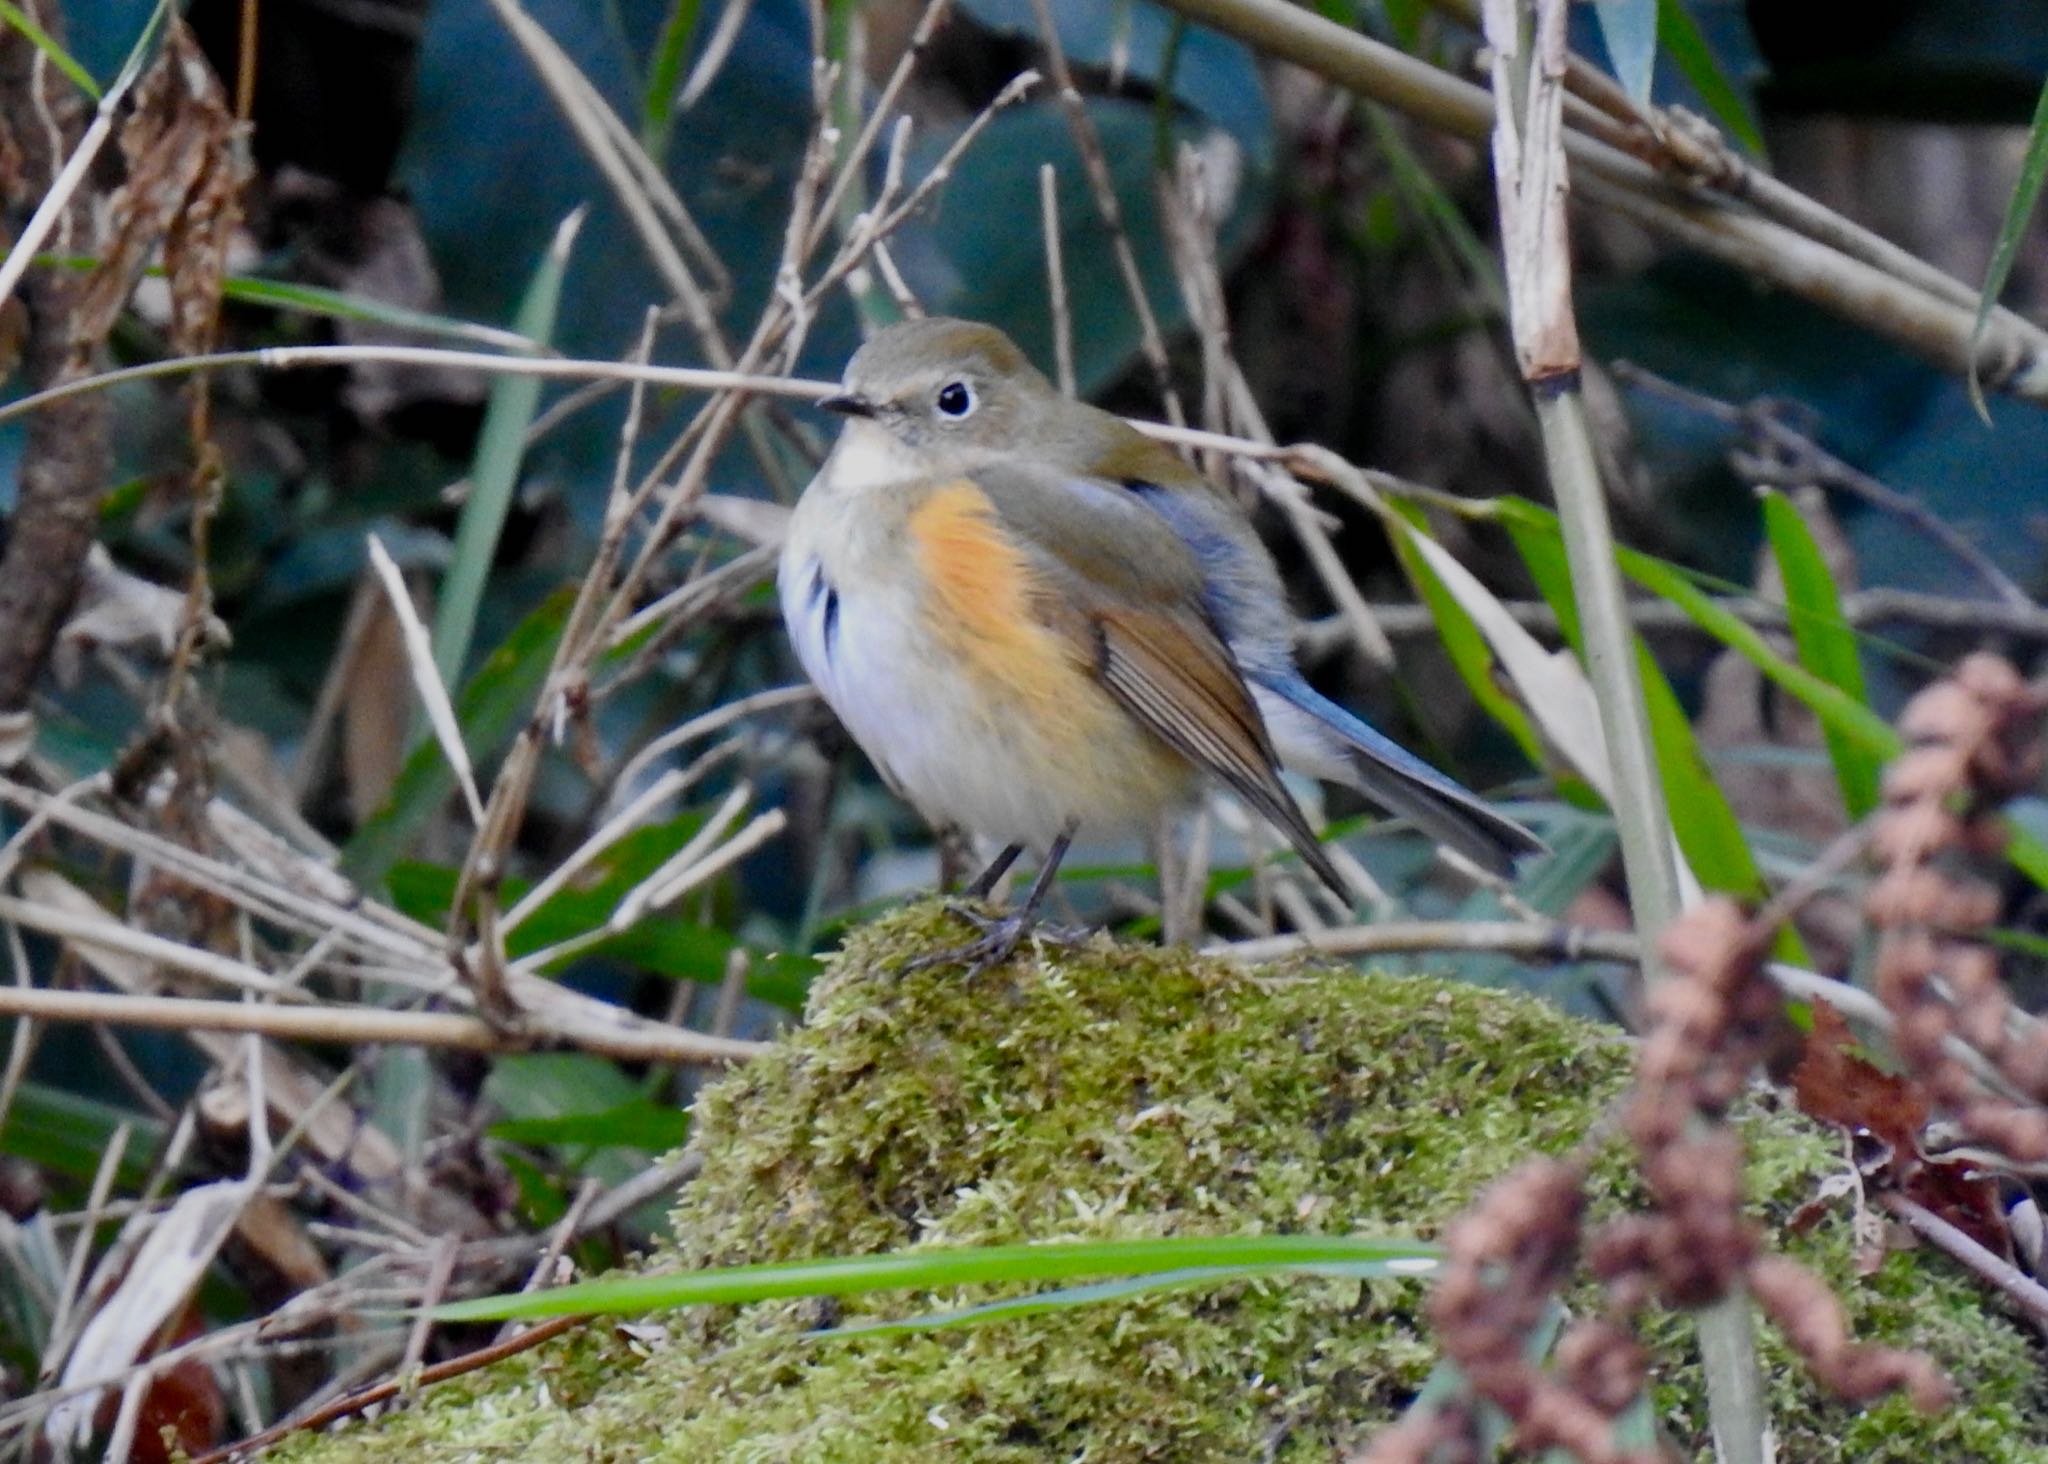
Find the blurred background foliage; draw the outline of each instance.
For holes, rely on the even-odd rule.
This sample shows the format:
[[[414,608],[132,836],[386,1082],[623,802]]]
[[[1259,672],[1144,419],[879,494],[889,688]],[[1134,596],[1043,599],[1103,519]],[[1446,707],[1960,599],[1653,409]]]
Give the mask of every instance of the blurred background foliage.
[[[1160,230],[1154,171],[1183,142],[1203,152],[1217,199],[1239,353],[1280,438],[1320,439],[1351,458],[1463,494],[1542,493],[1528,413],[1507,369],[1484,154],[1343,99],[1143,0],[1055,4],[1063,45],[1083,80],[1152,303],[1171,334],[1185,316]],[[499,16],[481,0],[372,0],[346,11],[297,0],[267,10],[259,50],[247,275],[324,287],[376,306],[509,327],[560,222],[585,208],[548,342],[570,356],[621,356],[665,289],[613,194]],[[209,567],[236,646],[216,671],[225,716],[265,749],[252,768],[419,914],[447,897],[451,845],[423,817],[435,754],[414,749],[408,687],[392,646],[359,648],[332,737],[311,716],[361,605],[363,532],[374,529],[425,588],[451,558],[450,486],[466,473],[486,386],[445,369],[370,367],[227,379],[219,415],[231,480]],[[1716,113],[1738,135],[1753,124],[1786,179],[1960,274],[1980,276],[2004,208],[2048,42],[2048,21],[2025,7],[1959,3],[1778,7],[1691,0],[1664,24],[1654,97]],[[1778,399],[1830,450],[1956,525],[2020,585],[2041,585],[2048,547],[2038,476],[2048,417],[2005,401],[1981,421],[1958,382],[1846,323],[1590,212],[1580,213],[1580,305],[1592,359],[1628,362],[1727,403]],[[811,16],[797,0],[538,0],[530,12],[661,163],[726,272],[719,319],[737,337],[764,301],[812,107]],[[1151,377],[1134,367],[1138,331],[1066,124],[1046,91],[996,116],[962,177],[897,237],[893,254],[927,308],[995,320],[1050,364],[1038,170],[1054,165],[1082,389],[1144,415],[1157,412]],[[587,562],[615,459],[624,394],[586,393],[524,453],[512,518],[485,591],[464,694],[473,727],[501,746],[544,659],[558,591]],[[732,942],[800,950],[848,902],[930,874],[880,857],[922,835],[848,757],[836,784],[774,744],[753,771],[811,815],[788,845],[752,859],[709,932],[657,932],[620,959],[714,979]],[[1729,583],[1750,584],[1762,528],[1756,500],[1727,465],[1733,430],[1672,394],[1616,378],[1619,507],[1634,542]],[[610,763],[690,712],[789,678],[793,668],[758,589],[710,636],[682,643],[600,714]],[[909,174],[919,176],[1014,72],[1038,59],[1030,0],[964,0],[911,84]],[[1479,784],[1527,775],[1509,740],[1468,709],[1427,638],[1405,638],[1400,682],[1343,658],[1317,668],[1355,700]],[[119,478],[107,525],[122,561],[173,584],[190,570],[175,462],[183,418],[172,393],[125,388]],[[1847,501],[1838,506],[1847,583],[1973,594],[1967,571],[1892,514]],[[135,730],[133,696],[91,677],[67,694],[47,741],[76,772],[105,765]],[[1470,54],[1474,37],[1426,8],[1330,1],[1325,11],[1442,62]],[[915,21],[915,6],[881,3],[831,9],[826,29],[869,76],[885,76]],[[97,77],[110,77],[148,13],[141,0],[73,0],[68,43]],[[383,324],[231,305],[232,342],[414,338]],[[544,779],[530,850],[541,859],[592,814],[592,782],[559,765]],[[830,378],[860,337],[857,302],[841,296],[813,323],[795,371]],[[1348,520],[1338,543],[1373,599],[1402,597],[1400,569],[1376,526]],[[809,468],[731,450],[714,491],[785,500]],[[1687,705],[1701,712],[1711,641],[1658,640]],[[223,73],[235,74],[235,5],[196,0],[191,20]],[[1504,537],[1476,535],[1459,547],[1506,594],[1529,586]],[[637,454],[644,466],[692,403],[656,394]],[[1924,662],[1870,657],[1881,708],[1918,682]],[[2028,236],[2006,298],[2025,311],[2043,288],[2037,232]],[[656,332],[655,360],[701,365],[701,345],[672,321]],[[1586,7],[1574,44],[1601,58],[1611,37]],[[158,347],[144,318],[117,345],[138,360]],[[1726,745],[1730,761],[1817,754]],[[629,887],[639,857],[624,851],[607,877]],[[19,427],[0,428],[0,463],[19,453]],[[1956,641],[1902,636],[1937,658]]]
[[[1238,351],[1280,438],[1325,441],[1348,457],[1462,494],[1543,493],[1529,418],[1504,349],[1484,153],[1330,93],[1144,0],[1053,6],[1112,172],[1151,301],[1171,335],[1185,316],[1159,224],[1154,172],[1184,142],[1202,151],[1217,198]],[[373,0],[345,11],[299,0],[266,11],[255,77],[255,189],[243,274],[334,289],[366,304],[509,327],[560,222],[585,208],[548,342],[565,355],[615,357],[630,351],[662,279],[529,59],[484,0]],[[417,749],[403,668],[392,645],[358,647],[333,736],[312,715],[361,606],[363,532],[373,528],[425,588],[451,560],[450,484],[464,479],[486,385],[445,369],[367,368],[227,379],[219,415],[231,476],[210,570],[236,646],[216,671],[225,716],[264,750],[248,776],[284,793],[414,913],[432,917],[452,887],[451,844],[431,823],[436,753]],[[1654,98],[1715,114],[1738,136],[1753,126],[1786,179],[1968,279],[1981,275],[2007,198],[2048,42],[2048,21],[2022,6],[1936,3],[1787,8],[1689,0],[1667,16],[1652,78]],[[2022,586],[2042,584],[2048,537],[2037,474],[2048,416],[2006,401],[1980,420],[1960,383],[1855,327],[1589,211],[1580,213],[1580,305],[1591,359],[1628,362],[1724,402],[1778,399],[1830,450],[1955,524]],[[530,12],[659,161],[726,272],[719,319],[740,337],[766,297],[812,107],[811,16],[797,0],[538,0]],[[1051,364],[1038,170],[1054,165],[1082,389],[1145,416],[1158,411],[1151,377],[1135,366],[1138,330],[1065,120],[1046,91],[997,115],[958,181],[894,241],[895,260],[928,309],[992,319]],[[931,876],[917,823],[842,755],[836,780],[771,739],[752,771],[806,815],[787,844],[753,858],[717,908],[619,943],[616,966],[715,981],[732,946],[802,950],[853,901]],[[464,707],[487,744],[503,745],[543,664],[564,586],[588,559],[615,460],[624,394],[591,394],[529,445],[474,637]],[[1618,503],[1633,542],[1735,585],[1752,583],[1762,517],[1727,461],[1735,430],[1667,392],[1617,379]],[[600,713],[610,765],[665,725],[793,674],[768,602],[757,589],[710,636],[683,642]],[[1031,0],[964,0],[911,83],[909,175],[919,176],[1039,47]],[[1350,697],[1479,785],[1527,775],[1509,740],[1470,708],[1427,638],[1409,636],[1398,682],[1344,657],[1316,668]],[[121,559],[171,584],[190,571],[176,472],[182,419],[174,394],[136,386],[123,393],[120,479],[107,522]],[[1972,594],[1968,573],[1893,515],[1850,501],[1838,505],[1846,582]],[[45,739],[75,772],[106,765],[134,732],[135,702],[119,685],[88,677]],[[1469,56],[1475,38],[1425,7],[1328,1],[1325,12],[1442,62]],[[832,8],[826,30],[868,76],[886,76],[917,17],[913,5]],[[111,77],[149,11],[140,0],[73,0],[68,44],[97,77]],[[230,343],[415,338],[382,324],[231,305]],[[551,766],[527,844],[540,861],[592,815],[592,781]],[[1405,581],[1377,526],[1351,519],[1337,541],[1369,598],[1401,599]],[[860,337],[857,302],[840,296],[815,321],[794,370],[830,378]],[[714,491],[786,500],[809,467],[730,450]],[[1688,635],[1656,642],[1688,706],[1702,714],[1712,642]],[[1504,594],[1531,588],[1504,536],[1475,535],[1457,547]],[[224,76],[236,73],[236,5],[196,0],[191,20]],[[616,852],[586,911],[652,868],[671,827]],[[643,467],[693,404],[656,393],[637,454]],[[1868,657],[1881,708],[1920,681],[1923,661]],[[2025,312],[2045,279],[2039,233],[2028,236],[2006,298]],[[1817,763],[1814,750],[1743,744],[1739,733],[1716,750],[1729,764]],[[788,1003],[801,991],[801,964],[757,961],[756,990]],[[701,344],[672,321],[655,335],[656,361],[702,365]],[[1601,59],[1611,38],[1591,6],[1576,15],[1575,47]],[[1422,851],[1397,845],[1373,861],[1404,882]],[[141,319],[118,342],[135,359],[157,348]],[[1737,797],[1737,813],[1769,826],[1774,808]],[[1936,658],[1959,641],[1902,636]],[[20,451],[12,425],[0,430],[0,462]]]

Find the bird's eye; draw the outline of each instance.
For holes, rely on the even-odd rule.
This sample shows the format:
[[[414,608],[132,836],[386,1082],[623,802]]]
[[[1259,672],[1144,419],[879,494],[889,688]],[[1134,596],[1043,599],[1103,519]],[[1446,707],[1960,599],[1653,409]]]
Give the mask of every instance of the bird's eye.
[[[936,397],[936,405],[941,414],[956,419],[966,417],[974,411],[976,404],[976,397],[971,387],[963,381],[951,381],[940,387]]]

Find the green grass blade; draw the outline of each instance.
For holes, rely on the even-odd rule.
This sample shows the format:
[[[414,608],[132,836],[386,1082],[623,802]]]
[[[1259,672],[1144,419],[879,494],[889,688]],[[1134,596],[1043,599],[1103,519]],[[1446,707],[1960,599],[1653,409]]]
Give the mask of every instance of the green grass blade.
[[[2029,142],[2007,212],[1994,245],[1992,258],[1978,302],[1972,337],[1967,384],[1979,414],[1989,423],[1989,414],[1983,398],[1977,368],[1976,349],[2005,284],[2036,207],[2048,170],[2048,81],[2044,83],[2030,128]]]
[[[544,682],[576,591],[565,585],[528,614],[478,670],[457,699],[456,710],[466,747],[480,764],[505,743],[530,712]],[[354,878],[375,884],[406,851],[418,829],[434,816],[454,786],[454,777],[437,742],[430,739],[416,747],[401,770],[384,805],[359,827],[344,851],[343,866]]]
[[[227,276],[222,282],[222,297],[230,301],[296,314],[379,325],[399,330],[471,342],[484,347],[527,355],[546,355],[544,346],[515,332],[399,306],[342,291],[302,283],[247,276]],[[88,273],[102,262],[94,255],[45,253],[36,257],[36,265]],[[160,266],[150,266],[143,271],[146,278],[163,279],[166,271]]]
[[[1800,662],[1805,668],[1865,706],[1869,703],[1856,633],[1844,620],[1838,588],[1814,537],[1796,506],[1781,493],[1766,491],[1763,501],[1766,530],[1782,577],[1791,628]],[[1869,748],[1832,727],[1822,727],[1849,818],[1860,819],[1877,806],[1882,759]]]
[[[1776,651],[1761,634],[1699,587],[1685,570],[1660,558],[1623,547],[1617,550],[1617,562],[1628,577],[1677,606],[1702,629],[1755,664],[1773,682],[1808,706],[1824,722],[1885,758],[1896,755],[1902,744],[1895,730],[1870,708]],[[1520,524],[1550,535],[1557,532],[1552,512],[1528,500],[1510,497],[1494,501],[1501,519],[1510,526]]]
[[[1659,37],[1665,52],[1720,125],[1760,159],[1765,155],[1765,147],[1760,128],[1748,102],[1726,75],[1683,0],[1658,0]]]
[[[1860,701],[1775,651],[1761,634],[1699,587],[1686,569],[1642,552],[1618,547],[1616,560],[1626,575],[1677,606],[1702,629],[1755,664],[1763,674],[1814,712],[1825,729],[1836,731],[1886,762],[1903,750],[1903,739],[1884,719]],[[1518,525],[1540,538],[1557,534],[1555,515],[1525,498],[1502,497],[1489,505],[1497,518],[1513,533]],[[2007,858],[2036,884],[2048,890],[2048,844],[2023,830],[2015,830],[2006,850]],[[1573,623],[1562,606],[1558,608],[1568,627]]]
[[[1144,1238],[1109,1241],[919,1249],[791,1263],[751,1265],[581,1283],[544,1292],[483,1298],[436,1307],[431,1314],[440,1320],[495,1320],[585,1313],[622,1314],[693,1304],[739,1304],[780,1298],[854,1294],[883,1290],[932,1290],[956,1286],[1157,1275],[1203,1268],[1224,1274],[1271,1274],[1275,1269],[1322,1270],[1334,1266],[1377,1266],[1382,1276],[1422,1276],[1435,1271],[1440,1249],[1424,1242],[1357,1236],[1272,1235]]]
[[[1671,814],[1672,832],[1694,875],[1704,887],[1750,899],[1763,893],[1762,876],[1732,808],[1714,780],[1674,689],[1638,636],[1635,643],[1655,761]],[[1542,596],[1556,609],[1568,640],[1583,658],[1584,648],[1562,541],[1553,523],[1509,518],[1509,531]]]
[[[544,346],[523,334],[398,306],[346,292],[306,284],[242,276],[225,279],[222,293],[227,300],[290,312],[385,326],[390,328],[474,342],[484,346],[535,355],[544,353]],[[148,273],[160,276],[161,270],[154,267]]]
[[[538,377],[506,375],[493,383],[470,477],[470,491],[459,522],[451,564],[441,586],[432,639],[436,666],[445,685],[458,686],[474,633],[478,609],[519,474],[527,433],[538,405],[541,383]],[[523,299],[514,325],[518,333],[543,344],[552,337],[567,263],[585,213],[580,208],[562,222]]]
[[[9,0],[0,0],[0,21],[18,31],[49,59],[76,87],[95,102],[102,100],[102,90],[87,70],[32,18]]]
[[[673,0],[658,38],[643,99],[641,141],[650,158],[659,163],[663,162],[673,123],[674,111],[683,81],[683,69],[701,14],[701,0]]]
[[[1388,536],[1402,567],[1435,623],[1441,643],[1477,704],[1509,732],[1535,767],[1543,767],[1547,760],[1539,733],[1523,706],[1503,689],[1494,675],[1495,659],[1491,648],[1475,621],[1403,533],[1395,532]],[[1426,520],[1419,506],[1390,502],[1390,510],[1401,515],[1418,535],[1427,532]]]
[[[901,1319],[862,1321],[814,1332],[815,1337],[898,1335],[1019,1319],[1137,1296],[1241,1280],[1296,1275],[1364,1279],[1379,1279],[1396,1273],[1382,1262],[1333,1262],[1316,1265],[1286,1265],[1191,1268],[1028,1294],[976,1305]]]

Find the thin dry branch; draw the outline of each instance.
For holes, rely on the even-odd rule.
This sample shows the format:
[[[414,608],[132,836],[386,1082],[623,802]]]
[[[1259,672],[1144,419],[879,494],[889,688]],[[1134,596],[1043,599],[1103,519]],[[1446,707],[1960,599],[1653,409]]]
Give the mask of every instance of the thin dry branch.
[[[276,1038],[333,1043],[402,1044],[482,1052],[531,1051],[548,1043],[506,1032],[479,1018],[447,1013],[413,1012],[361,1007],[302,1006],[0,986],[0,1015],[161,1030],[257,1033]],[[638,1037],[576,1039],[574,1047],[625,1061],[721,1064],[746,1060],[765,1049],[761,1043],[670,1028],[649,1030]]]
[[[1755,189],[1774,217],[1763,216],[1736,194],[1708,191],[1709,180],[1669,177],[1656,166],[1601,139],[1567,127],[1561,139],[1578,195],[1622,213],[1667,238],[1675,239],[1901,342],[1958,374],[1974,363],[1987,386],[2031,401],[2048,403],[2048,333],[2004,313],[1975,347],[1974,290],[1953,279],[1929,289],[1930,265],[1901,266],[1902,252],[1808,200],[1795,207],[1790,190]],[[1285,0],[1165,0],[1175,11],[1306,69],[1357,95],[1384,103],[1440,130],[1479,142],[1494,126],[1492,96],[1482,88]],[[1746,170],[1729,178],[1731,188],[1754,177]],[[1853,252],[1838,246],[1847,239],[1858,242]]]
[[[1933,630],[2015,638],[2037,643],[2048,641],[2048,606],[2020,605],[1886,588],[1852,591],[1841,599],[1842,623],[1859,629],[1902,624]],[[1628,618],[1639,631],[1709,635],[1684,608],[1660,598],[1642,597],[1628,601]],[[1374,620],[1388,636],[1397,639],[1438,635],[1438,622],[1428,606],[1415,603],[1374,602],[1369,606]],[[1717,598],[1716,607],[1759,629],[1782,631],[1791,627],[1786,605],[1752,596]],[[1351,626],[1339,616],[1302,623],[1296,643],[1307,658],[1330,654],[1352,639]],[[1561,624],[1553,606],[1542,600],[1502,600],[1503,611],[1527,630],[1561,635]]]
[[[0,406],[0,424],[69,398],[140,380],[173,377],[246,365],[267,370],[325,369],[338,365],[377,363],[475,370],[495,375],[526,375],[548,379],[617,382],[643,381],[652,385],[710,392],[746,392],[814,400],[830,394],[837,385],[748,372],[659,366],[616,361],[539,358],[399,345],[340,345],[271,347],[179,357],[101,373],[42,390]]]

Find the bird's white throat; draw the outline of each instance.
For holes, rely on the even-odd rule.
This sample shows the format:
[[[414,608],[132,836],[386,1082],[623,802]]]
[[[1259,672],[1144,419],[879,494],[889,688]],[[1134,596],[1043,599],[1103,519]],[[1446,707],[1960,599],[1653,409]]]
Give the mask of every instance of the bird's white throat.
[[[848,420],[827,466],[830,482],[836,492],[857,492],[926,477],[931,470],[884,428],[869,419]]]

